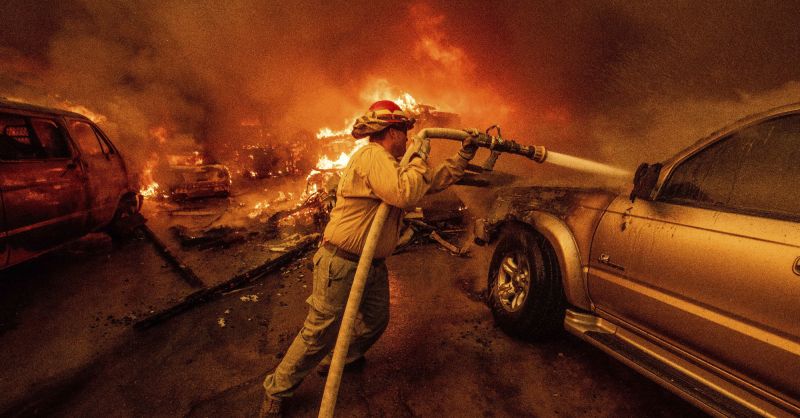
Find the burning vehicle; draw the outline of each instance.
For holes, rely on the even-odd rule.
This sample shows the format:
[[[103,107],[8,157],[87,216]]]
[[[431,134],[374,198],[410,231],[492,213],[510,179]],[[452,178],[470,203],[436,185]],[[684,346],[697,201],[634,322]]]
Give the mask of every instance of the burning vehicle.
[[[300,174],[308,172],[313,166],[309,153],[308,145],[310,140],[292,141],[291,146],[282,145],[278,146],[271,144],[246,146],[236,153],[237,164],[242,175],[246,178],[257,179]]]
[[[206,164],[199,155],[199,151],[188,155],[169,155],[167,159],[167,166],[161,168],[162,172],[156,175],[160,178],[164,178],[166,194],[171,198],[178,201],[190,199],[210,197],[227,197],[230,193],[232,181],[229,169],[223,164]]]
[[[141,199],[129,178],[125,162],[119,151],[100,128],[85,116],[77,113],[8,101],[0,99],[0,215],[0,269],[28,260],[95,230],[121,225],[139,212]]]
[[[800,412],[800,304],[800,200],[795,183],[800,176],[800,103],[746,118],[707,137],[663,163],[639,166],[630,197],[596,189],[545,187],[510,188],[500,192],[488,217],[477,222],[476,230],[480,243],[497,242],[488,272],[488,300],[497,323],[511,335],[537,340],[562,327],[712,414],[728,416],[797,416]]]
[[[260,121],[242,121],[237,133],[249,143],[240,147],[235,147],[231,144],[226,144],[223,151],[228,158],[226,161],[233,161],[236,174],[249,179],[259,179],[295,175],[307,173],[314,166],[313,159],[313,154],[310,149],[310,145],[313,141],[313,136],[310,132],[301,130],[289,135],[278,135],[275,131],[262,126]]]
[[[461,119],[460,115],[456,113],[440,111],[436,107],[431,105],[419,104],[413,110],[412,115],[417,121],[416,126],[417,128],[428,127],[435,127],[456,128],[461,126]]]
[[[244,177],[256,179],[271,177],[289,172],[292,168],[283,162],[286,161],[275,146],[246,146],[238,156],[238,164]]]
[[[170,167],[173,181],[167,184],[170,196],[176,200],[183,200],[207,197],[226,197],[230,195],[231,181],[229,169],[225,166],[220,164],[206,164],[208,165],[190,166],[179,165]]]

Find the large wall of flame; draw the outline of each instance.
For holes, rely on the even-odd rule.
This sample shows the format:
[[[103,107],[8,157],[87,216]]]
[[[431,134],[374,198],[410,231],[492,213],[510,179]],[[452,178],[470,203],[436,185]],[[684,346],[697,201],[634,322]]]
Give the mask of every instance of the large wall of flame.
[[[558,1],[460,2],[424,1],[415,3],[362,1],[334,2],[213,1],[147,0],[137,2],[84,0],[27,2],[14,0],[4,2],[0,35],[0,95],[48,104],[75,103],[106,116],[105,126],[133,158],[144,157],[156,147],[153,132],[158,129],[181,147],[201,145],[212,150],[224,144],[252,142],[234,131],[242,121],[257,121],[274,133],[275,140],[303,129],[313,133],[325,126],[337,129],[376,98],[408,92],[421,102],[461,114],[465,125],[478,126],[501,123],[507,136],[630,168],[642,159],[660,159],[727,122],[756,110],[797,100],[800,94],[800,8],[795,1],[668,1],[624,2],[611,0],[565,3]],[[525,173],[529,166],[508,158],[509,169]]]

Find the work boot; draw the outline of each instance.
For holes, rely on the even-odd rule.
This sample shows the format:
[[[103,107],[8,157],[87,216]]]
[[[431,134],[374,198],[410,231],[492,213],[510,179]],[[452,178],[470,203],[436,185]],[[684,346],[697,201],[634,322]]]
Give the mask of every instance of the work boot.
[[[362,370],[366,362],[365,356],[362,356],[349,363],[345,364],[344,368],[344,372],[358,371]],[[321,376],[325,377],[329,374],[330,366],[329,359],[328,362],[324,362],[320,364],[316,372]]]
[[[258,417],[261,418],[278,418],[282,417],[282,413],[281,409],[282,403],[282,398],[274,398],[269,396],[265,394],[261,406]]]

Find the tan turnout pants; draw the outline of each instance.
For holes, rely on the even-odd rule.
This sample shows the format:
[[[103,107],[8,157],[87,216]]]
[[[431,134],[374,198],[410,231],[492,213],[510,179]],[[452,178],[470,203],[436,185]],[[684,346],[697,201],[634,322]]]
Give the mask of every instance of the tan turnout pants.
[[[293,341],[279,365],[264,381],[264,387],[267,395],[273,397],[290,397],[308,373],[324,359],[329,363],[331,352],[335,344],[348,296],[355,274],[357,263],[334,255],[323,247],[318,250],[314,256],[313,287],[312,294],[307,300],[309,310],[302,328]],[[380,263],[371,267],[365,287],[346,362],[349,363],[361,357],[380,337],[386,328],[389,320],[389,295],[388,276],[385,263]]]

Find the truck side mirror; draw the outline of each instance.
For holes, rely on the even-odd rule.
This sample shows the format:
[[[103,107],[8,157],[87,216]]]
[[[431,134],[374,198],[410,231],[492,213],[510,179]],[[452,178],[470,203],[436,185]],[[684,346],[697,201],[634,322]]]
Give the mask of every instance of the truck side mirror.
[[[634,178],[634,186],[630,196],[631,203],[637,198],[645,200],[652,200],[652,193],[658,180],[662,166],[662,164],[660,163],[653,164],[641,163],[637,169]]]

